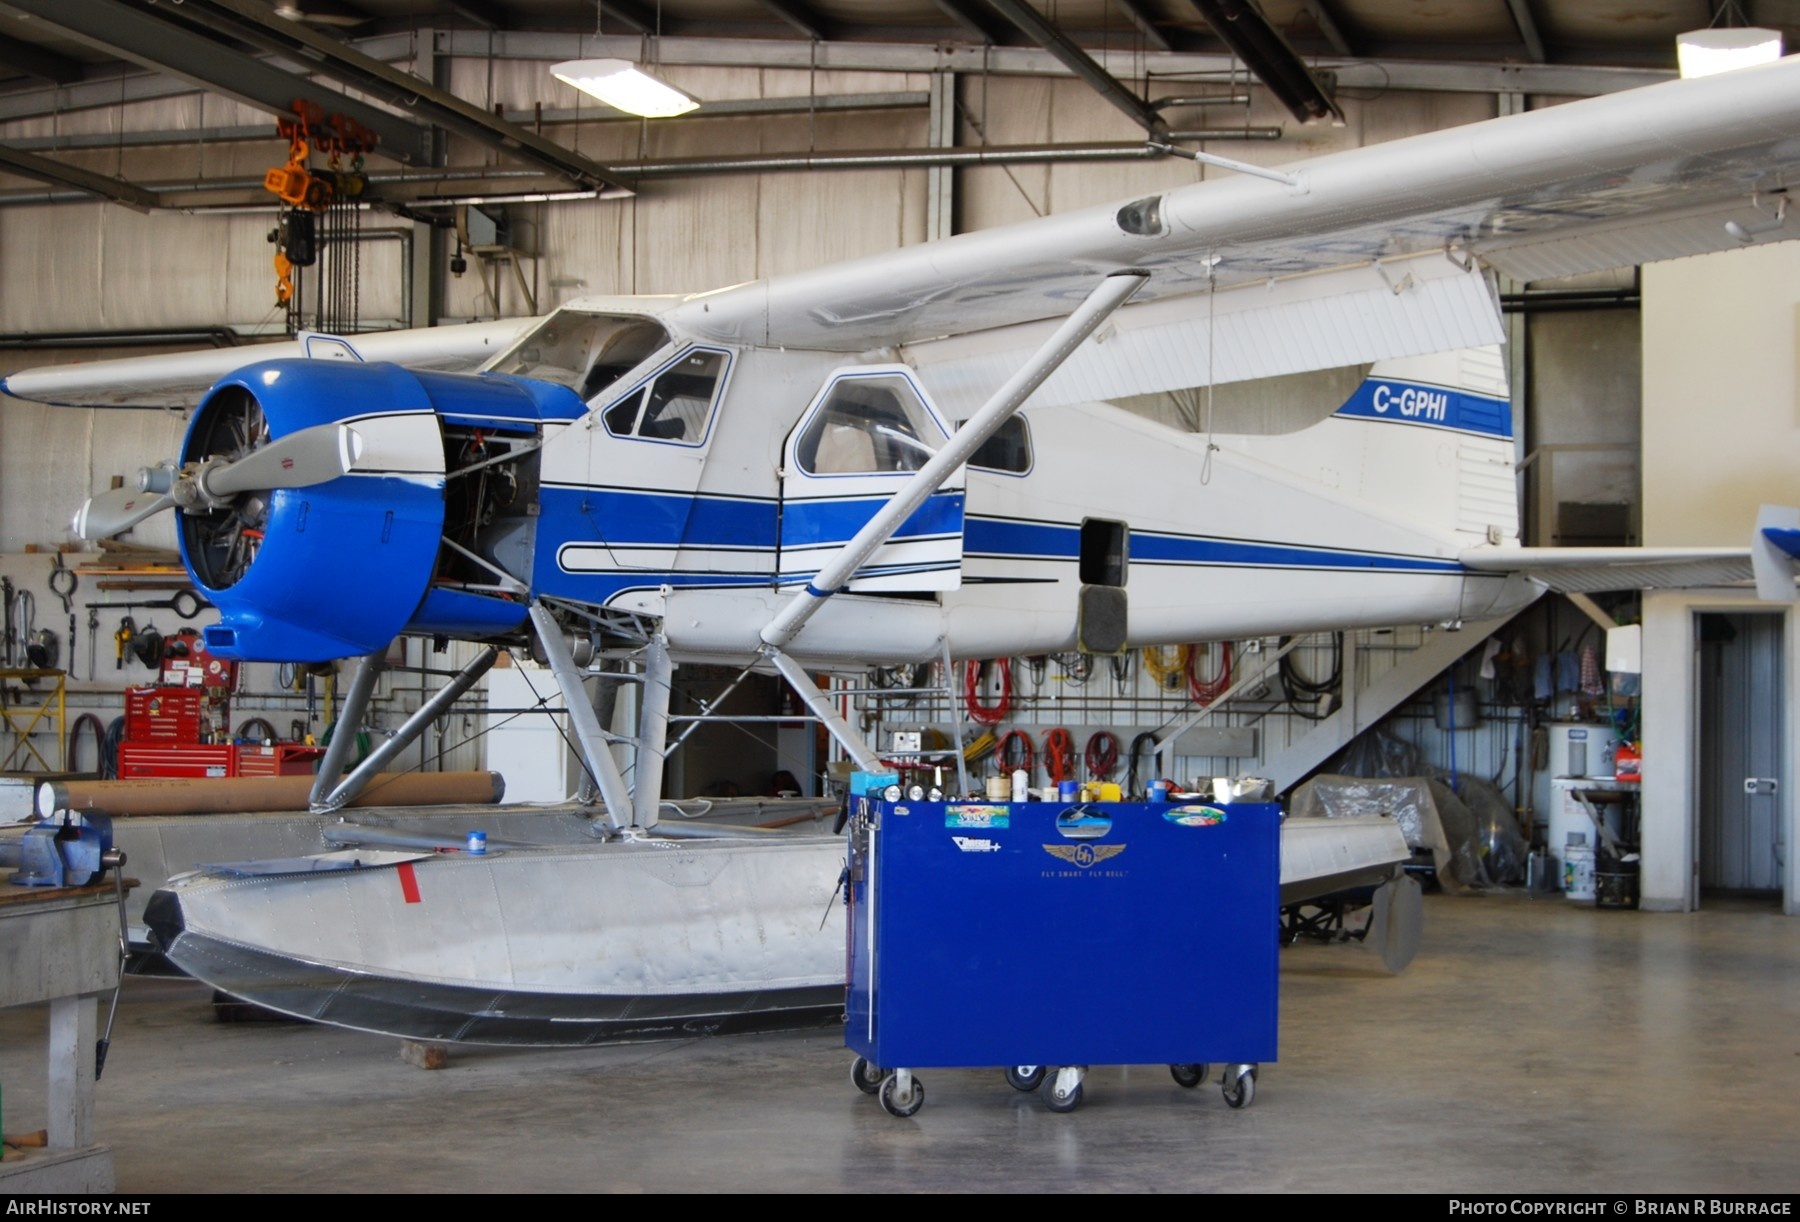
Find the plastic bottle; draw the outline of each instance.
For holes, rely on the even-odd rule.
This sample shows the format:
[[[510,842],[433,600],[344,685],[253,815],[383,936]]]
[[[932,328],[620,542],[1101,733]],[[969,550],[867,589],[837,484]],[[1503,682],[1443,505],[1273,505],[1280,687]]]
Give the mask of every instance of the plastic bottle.
[[[1029,773],[1022,768],[1014,770],[1011,776],[1011,801],[1016,802],[1024,802],[1028,800]]]
[[[1595,854],[1584,833],[1570,832],[1564,851],[1562,865],[1563,888],[1565,897],[1571,900],[1591,902],[1595,900]]]

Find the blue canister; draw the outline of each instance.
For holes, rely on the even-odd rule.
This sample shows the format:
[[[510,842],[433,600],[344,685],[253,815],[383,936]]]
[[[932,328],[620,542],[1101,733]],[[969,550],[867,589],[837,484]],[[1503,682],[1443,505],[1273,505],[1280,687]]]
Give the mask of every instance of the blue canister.
[[[485,854],[487,850],[487,838],[485,832],[477,830],[468,833],[466,851],[471,854],[480,855]]]
[[[1064,803],[1076,803],[1080,788],[1079,782],[1072,780],[1064,780],[1059,782],[1058,787],[1059,800]]]
[[[1156,780],[1151,782],[1148,788],[1148,800],[1152,803],[1168,803],[1171,787],[1170,782],[1166,780]]]

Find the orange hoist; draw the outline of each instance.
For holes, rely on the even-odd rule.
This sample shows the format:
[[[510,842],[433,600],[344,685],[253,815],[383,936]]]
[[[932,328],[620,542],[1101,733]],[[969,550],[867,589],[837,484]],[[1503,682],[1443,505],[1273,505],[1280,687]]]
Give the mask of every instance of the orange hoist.
[[[287,305],[293,295],[292,269],[313,264],[317,257],[314,219],[340,200],[360,196],[366,185],[363,169],[366,156],[379,140],[374,132],[342,114],[327,114],[321,105],[302,98],[292,102],[292,115],[278,119],[278,133],[290,143],[287,164],[266,171],[264,186],[287,206],[269,240],[276,244],[277,304]],[[315,169],[309,164],[315,151],[326,155],[328,169]]]

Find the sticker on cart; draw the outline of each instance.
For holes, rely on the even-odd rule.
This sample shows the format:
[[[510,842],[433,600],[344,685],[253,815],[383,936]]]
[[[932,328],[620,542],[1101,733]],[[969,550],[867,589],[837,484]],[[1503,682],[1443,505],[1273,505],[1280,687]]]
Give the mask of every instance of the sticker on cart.
[[[1008,828],[1010,824],[1010,811],[1007,805],[950,805],[945,808],[945,827],[950,828],[980,829],[997,828]]]
[[[1124,844],[1083,844],[1078,845],[1046,844],[1041,847],[1051,856],[1085,871],[1094,866],[1112,859],[1125,852],[1128,846]]]
[[[952,840],[961,851],[967,853],[992,853],[1001,851],[1001,845],[997,842],[985,838],[964,836],[952,836]]]
[[[1163,816],[1167,821],[1185,827],[1210,827],[1225,823],[1227,815],[1223,809],[1214,806],[1182,806],[1170,808]]]

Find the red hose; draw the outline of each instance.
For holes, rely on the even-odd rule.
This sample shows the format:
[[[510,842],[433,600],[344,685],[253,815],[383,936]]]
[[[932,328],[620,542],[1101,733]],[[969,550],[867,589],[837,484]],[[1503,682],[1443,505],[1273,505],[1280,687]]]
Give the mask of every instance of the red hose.
[[[1005,719],[1009,713],[1012,693],[1009,658],[997,659],[1000,689],[999,697],[995,705],[983,705],[980,694],[981,661],[971,659],[965,662],[965,702],[968,715],[973,720],[984,725],[993,726]]]
[[[1073,779],[1073,744],[1069,731],[1063,728],[1055,728],[1046,732],[1044,742],[1044,756],[1046,773],[1053,784],[1059,784],[1065,780]]]
[[[1084,758],[1089,775],[1094,779],[1103,781],[1110,778],[1119,761],[1119,741],[1110,731],[1100,730],[1091,736],[1085,747]]]
[[[1035,765],[1035,754],[1032,740],[1027,732],[1014,728],[1001,738],[996,753],[997,763],[1002,773],[1008,775],[1019,768],[1031,773]]]
[[[1197,660],[1204,650],[1198,645],[1190,651],[1187,666],[1187,679],[1189,693],[1194,702],[1202,707],[1208,707],[1230,688],[1232,680],[1232,659],[1230,642],[1220,642],[1219,646],[1221,658],[1217,674],[1209,680],[1200,680],[1196,673]]]

